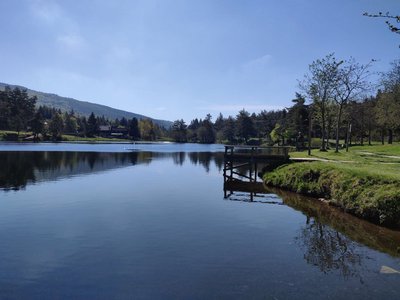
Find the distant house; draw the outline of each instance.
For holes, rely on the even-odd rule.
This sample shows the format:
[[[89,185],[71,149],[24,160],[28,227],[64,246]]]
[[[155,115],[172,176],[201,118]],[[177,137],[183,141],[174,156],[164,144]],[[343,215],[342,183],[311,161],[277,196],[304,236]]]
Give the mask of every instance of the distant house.
[[[109,125],[103,125],[99,126],[99,134],[101,137],[114,138],[128,138],[128,129],[124,127],[116,127]]]
[[[100,125],[99,128],[99,135],[102,137],[110,137],[111,135],[111,129],[112,129],[111,125]]]
[[[120,138],[128,138],[128,129],[124,127],[112,127],[111,130],[111,137]]]

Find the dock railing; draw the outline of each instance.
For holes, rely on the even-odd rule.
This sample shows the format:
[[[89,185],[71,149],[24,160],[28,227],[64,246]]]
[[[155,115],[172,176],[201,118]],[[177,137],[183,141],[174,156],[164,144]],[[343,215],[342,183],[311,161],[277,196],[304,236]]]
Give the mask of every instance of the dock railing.
[[[225,145],[224,165],[223,174],[224,178],[224,182],[248,180],[250,182],[257,182],[257,178],[259,163],[267,163],[285,161],[289,159],[289,151],[290,147],[269,147],[247,146],[241,146]]]
[[[291,147],[287,146],[272,146],[268,147],[248,146],[243,146],[225,145],[225,158],[237,158],[252,159],[250,158],[259,159],[285,159],[289,158],[289,151]]]

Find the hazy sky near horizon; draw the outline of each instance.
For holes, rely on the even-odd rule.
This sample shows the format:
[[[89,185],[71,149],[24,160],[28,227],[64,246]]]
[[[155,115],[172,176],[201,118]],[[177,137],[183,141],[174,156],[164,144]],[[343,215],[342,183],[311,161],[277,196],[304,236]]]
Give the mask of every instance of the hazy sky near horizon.
[[[400,0],[269,0],[116,0],[112,1],[100,0],[61,1],[53,0],[0,0],[2,34],[0,52],[1,61],[0,82],[22,85],[32,89],[110,106],[161,119],[174,120],[182,118],[187,122],[196,117],[203,118],[209,112],[215,119],[220,111],[226,116],[235,115],[242,108],[256,113],[263,109],[271,110],[290,106],[298,87],[298,79],[302,79],[312,61],[333,52],[339,60],[354,57],[360,64],[376,59],[373,71],[386,71],[393,60],[400,58],[400,35],[391,33],[382,19],[363,17],[362,12],[376,13],[380,11],[400,14]]]

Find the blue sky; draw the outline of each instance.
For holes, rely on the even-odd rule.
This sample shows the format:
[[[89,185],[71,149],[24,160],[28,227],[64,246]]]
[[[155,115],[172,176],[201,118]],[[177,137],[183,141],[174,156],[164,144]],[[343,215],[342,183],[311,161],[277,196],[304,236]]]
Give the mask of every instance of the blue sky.
[[[276,0],[230,0],[106,0],[57,1],[53,0],[0,0],[2,35],[0,41],[0,81],[24,86],[33,89],[106,105],[158,118],[173,120],[182,118],[188,122],[195,117],[203,118],[209,112],[215,119],[220,111],[226,116],[235,114],[243,108],[256,113],[263,109],[276,109],[290,106],[298,87],[297,79],[302,79],[312,61],[333,52],[340,59],[354,58],[362,64],[376,58],[374,71],[386,71],[389,67],[389,62],[400,57],[400,35],[389,32],[383,19],[362,17],[363,11],[400,13],[400,0]]]

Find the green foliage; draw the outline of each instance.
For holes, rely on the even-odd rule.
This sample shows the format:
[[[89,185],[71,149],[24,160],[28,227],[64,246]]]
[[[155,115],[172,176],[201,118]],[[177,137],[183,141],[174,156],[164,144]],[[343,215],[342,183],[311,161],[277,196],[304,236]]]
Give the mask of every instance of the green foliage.
[[[4,91],[0,91],[0,128],[5,129],[11,129],[19,132],[26,129],[29,123],[33,119],[35,111],[36,97],[29,97],[26,89],[21,89],[17,87],[13,89],[6,87]]]
[[[187,141],[187,126],[184,121],[183,119],[179,120],[175,120],[171,128],[171,136],[175,142],[177,142],[182,143]]]
[[[143,119],[139,121],[140,137],[141,135],[142,139],[152,141],[156,139],[156,128],[152,121],[149,119]]]
[[[245,143],[247,143],[247,142],[250,137],[255,135],[255,131],[253,119],[251,118],[249,113],[243,109],[243,110],[239,111],[239,112],[236,118],[236,133],[239,138],[244,139]]]
[[[138,119],[136,118],[132,118],[129,122],[128,129],[129,127],[129,133],[130,137],[134,140],[139,140],[140,138],[140,133]]]
[[[80,101],[72,98],[62,97],[54,94],[46,93],[41,92],[19,87],[19,89],[26,90],[30,97],[37,97],[37,106],[44,106],[56,108],[57,110],[61,110],[61,112],[67,112],[74,111],[76,115],[88,117],[92,112],[98,116],[104,116],[108,119],[112,120],[117,118],[121,119],[124,118],[128,119],[137,118],[138,120],[143,119],[148,117],[138,114],[113,108],[103,105],[88,102],[84,101]],[[162,127],[168,128],[171,126],[171,122],[165,120],[151,119],[154,123]],[[0,83],[0,90],[3,89],[4,90],[7,85],[3,83]],[[18,86],[12,86],[13,88]],[[46,116],[43,117],[47,118]]]
[[[49,132],[51,135],[53,140],[61,140],[61,136],[64,126],[64,125],[61,113],[57,113],[55,114],[54,114],[49,124]]]
[[[317,197],[322,197],[330,200],[331,203],[342,208],[346,211],[358,216],[386,226],[400,227],[400,180],[392,178],[369,173],[361,169],[345,167],[345,164],[314,162],[308,162],[306,163],[296,163],[283,166],[271,172],[264,175],[264,180],[266,184],[280,187],[293,191]]]
[[[86,135],[89,137],[93,137],[98,133],[99,127],[97,120],[93,112],[92,112],[89,117],[87,121],[86,131]]]

